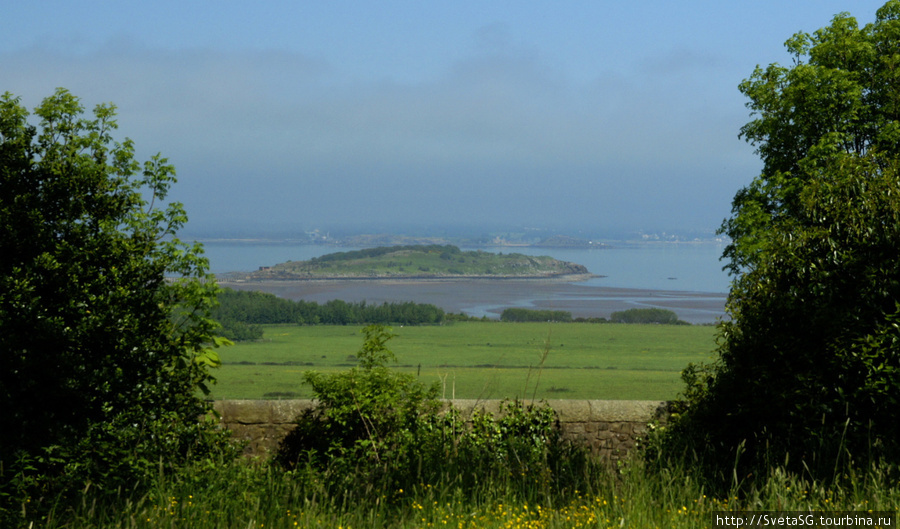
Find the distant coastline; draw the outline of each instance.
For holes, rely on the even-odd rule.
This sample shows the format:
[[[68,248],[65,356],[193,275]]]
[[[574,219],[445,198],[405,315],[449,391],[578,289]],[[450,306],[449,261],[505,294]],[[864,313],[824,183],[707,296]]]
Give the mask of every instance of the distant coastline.
[[[511,248],[584,249],[609,249],[614,247],[606,242],[558,235],[532,240],[522,240],[499,237],[472,238],[462,237],[422,237],[387,234],[367,234],[336,237],[311,234],[305,238],[236,237],[232,238],[200,237],[197,241],[206,244],[239,244],[254,245],[273,244],[296,245],[314,245],[339,248],[346,247],[361,247],[366,248],[388,246],[431,245],[452,245],[471,248]]]

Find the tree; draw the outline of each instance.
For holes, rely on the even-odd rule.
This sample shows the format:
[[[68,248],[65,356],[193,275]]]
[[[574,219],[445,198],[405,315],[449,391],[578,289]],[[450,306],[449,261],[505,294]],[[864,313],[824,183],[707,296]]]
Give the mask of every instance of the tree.
[[[200,419],[209,409],[197,395],[212,379],[207,369],[219,361],[213,350],[216,324],[208,316],[217,288],[199,246],[189,246],[176,239],[176,231],[187,221],[181,204],[161,205],[175,179],[174,168],[158,154],[142,165],[135,161],[133,141],[114,142],[115,106],[99,105],[88,119],[78,98],[61,88],[34,109],[39,125],[32,125],[18,98],[6,92],[0,99],[0,410],[0,483],[36,483],[47,491],[90,482],[94,488],[134,487],[134,482],[166,465],[177,463],[210,451],[218,439]],[[0,504],[17,501],[9,488],[0,485]]]
[[[755,118],[742,128],[741,135],[755,146],[764,163],[761,174],[735,196],[732,214],[720,231],[733,238],[724,255],[735,278],[727,305],[731,319],[720,326],[718,363],[704,367],[691,366],[686,372],[688,408],[673,430],[668,442],[700,449],[708,473],[723,479],[757,473],[768,463],[784,463],[819,477],[834,475],[835,469],[867,458],[900,460],[896,439],[900,431],[900,239],[900,2],[892,0],[878,10],[876,22],[860,28],[849,14],[838,14],[829,26],[810,34],[798,33],[785,43],[794,56],[794,65],[759,68],[740,85]]]
[[[868,156],[880,160],[896,158],[900,145],[900,5],[892,0],[878,10],[876,22],[860,29],[855,19],[845,12],[835,16],[830,26],[811,34],[797,33],[784,44],[794,56],[794,65],[788,68],[774,63],[765,68],[757,67],[750,78],[740,84],[740,91],[750,99],[746,106],[758,117],[741,128],[741,136],[755,146],[764,164],[762,172],[751,184],[737,193],[733,203],[733,216],[724,223],[721,231],[733,239],[726,251],[730,269],[736,273],[755,265],[757,256],[765,255],[769,232],[781,219],[794,217],[802,205],[798,199],[805,186],[827,170],[834,155]]]

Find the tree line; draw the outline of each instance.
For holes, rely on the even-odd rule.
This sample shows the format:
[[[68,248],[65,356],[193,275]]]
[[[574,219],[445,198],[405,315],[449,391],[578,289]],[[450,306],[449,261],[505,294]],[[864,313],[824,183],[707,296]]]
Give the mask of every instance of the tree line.
[[[543,321],[564,322],[569,322],[573,321],[571,312],[556,310],[545,310],[518,308],[507,308],[501,314],[500,321],[509,322],[539,322]]]
[[[670,310],[655,308],[636,308],[611,313],[610,319],[602,318],[573,318],[570,311],[515,308],[507,308],[501,314],[500,321],[509,322],[541,322],[545,321],[556,322],[599,323],[623,323],[644,324],[689,325],[689,323],[678,319],[677,314]]]
[[[441,323],[445,318],[444,310],[434,305],[411,302],[386,302],[379,305],[365,302],[348,302],[341,300],[332,300],[322,304],[312,301],[300,300],[296,301],[280,298],[270,293],[224,289],[218,296],[219,305],[213,312],[213,317],[222,324],[221,334],[230,340],[249,340],[262,338],[262,325],[287,323],[305,325],[329,324],[333,325],[380,324],[420,325]]]
[[[219,305],[211,314],[222,326],[219,332],[225,338],[236,341],[259,340],[263,335],[262,325],[271,324],[329,325],[353,325],[388,324],[411,325],[435,324],[450,321],[485,320],[462,315],[448,314],[434,304],[422,304],[409,301],[377,304],[332,300],[322,304],[312,301],[283,299],[266,292],[225,289],[218,294]],[[540,322],[544,321],[561,322],[671,324],[685,324],[673,311],[662,309],[634,309],[613,313],[610,320],[603,318],[573,318],[570,311],[517,308],[507,308],[501,313],[500,320],[504,322]]]
[[[609,320],[614,323],[651,324],[676,325],[689,325],[691,324],[677,318],[677,314],[670,310],[658,308],[635,308],[622,311],[613,312]]]

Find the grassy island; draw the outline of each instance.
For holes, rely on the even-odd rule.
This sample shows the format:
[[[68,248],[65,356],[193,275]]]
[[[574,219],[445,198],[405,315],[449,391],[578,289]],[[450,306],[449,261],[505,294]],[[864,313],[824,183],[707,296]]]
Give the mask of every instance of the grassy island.
[[[413,245],[381,247],[328,254],[305,261],[288,261],[234,278],[254,281],[271,280],[380,279],[438,279],[449,278],[492,279],[570,278],[576,276],[590,277],[590,273],[584,266],[554,259],[548,256],[530,256],[517,253],[504,254],[481,251],[463,251],[452,245]]]

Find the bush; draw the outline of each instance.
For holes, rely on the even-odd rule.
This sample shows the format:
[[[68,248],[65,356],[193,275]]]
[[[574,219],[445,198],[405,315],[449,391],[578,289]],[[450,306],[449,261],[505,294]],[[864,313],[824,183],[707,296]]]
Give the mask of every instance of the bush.
[[[349,479],[364,477],[364,483],[403,481],[412,466],[410,459],[417,457],[418,447],[430,445],[421,438],[427,434],[426,419],[435,417],[440,407],[437,384],[427,388],[410,375],[394,372],[385,365],[395,357],[385,344],[394,336],[389,328],[373,325],[363,329],[365,341],[357,356],[360,365],[345,372],[328,375],[309,371],[304,376],[305,382],[311,386],[318,406],[298,418],[298,425],[285,439],[275,460],[290,470],[306,464],[318,469],[329,467]]]
[[[384,344],[393,336],[390,330],[379,326],[365,327],[365,344],[358,354],[359,367],[338,374],[307,373],[304,378],[312,387],[318,406],[301,415],[294,430],[285,438],[275,459],[282,467],[304,476],[312,474],[320,477],[331,495],[373,500],[398,490],[429,485],[449,485],[468,494],[498,486],[529,497],[587,490],[585,480],[593,464],[586,450],[562,441],[554,411],[546,406],[527,406],[517,401],[505,403],[501,417],[478,411],[467,421],[455,409],[446,409],[438,399],[438,385],[426,387],[409,375],[392,372],[384,365],[394,357]]]
[[[678,319],[677,314],[670,310],[655,308],[636,308],[623,311],[613,312],[609,320],[614,323],[647,324],[688,325],[688,323]]]

